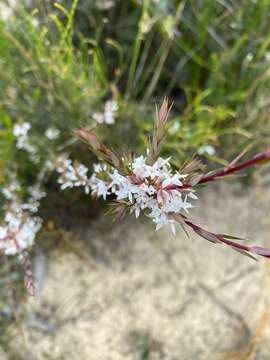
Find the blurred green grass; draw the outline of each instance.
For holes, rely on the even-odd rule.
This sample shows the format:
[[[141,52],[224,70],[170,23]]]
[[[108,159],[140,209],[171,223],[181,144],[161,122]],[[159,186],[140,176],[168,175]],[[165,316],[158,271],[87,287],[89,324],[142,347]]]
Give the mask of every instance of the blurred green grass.
[[[13,16],[12,21],[2,24],[0,37],[1,77],[0,105],[3,115],[11,117],[12,121],[23,119],[31,122],[40,135],[51,123],[60,128],[63,134],[68,138],[73,127],[92,123],[91,114],[102,107],[104,100],[113,96],[119,101],[120,107],[116,127],[101,127],[101,131],[108,140],[118,147],[129,145],[135,134],[143,141],[135,141],[134,146],[139,150],[150,131],[153,122],[154,104],[167,95],[174,101],[174,112],[172,122],[178,123],[167,144],[167,151],[174,151],[181,159],[197,150],[202,145],[211,144],[217,147],[217,154],[224,158],[233,156],[253,141],[259,146],[268,141],[269,129],[267,91],[268,87],[269,45],[268,13],[269,1],[256,2],[247,0],[235,3],[228,1],[139,1],[116,1],[111,8],[94,5],[90,0],[64,4],[34,1],[26,11],[21,8]]]

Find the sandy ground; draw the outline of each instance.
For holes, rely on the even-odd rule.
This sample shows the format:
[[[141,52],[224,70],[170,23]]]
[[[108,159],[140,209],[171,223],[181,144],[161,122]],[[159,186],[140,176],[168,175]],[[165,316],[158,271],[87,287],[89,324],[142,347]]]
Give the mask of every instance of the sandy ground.
[[[214,245],[194,235],[189,239],[180,231],[175,238],[169,230],[154,232],[151,224],[129,219],[120,224],[111,224],[107,218],[77,232],[74,241],[79,237],[84,240],[80,243],[84,256],[67,253],[54,252],[47,261],[41,253],[36,262],[43,265],[43,273],[48,265],[47,275],[42,277],[38,296],[24,305],[25,319],[20,328],[15,330],[11,346],[21,359],[30,360],[70,360],[141,360],[145,359],[188,360],[220,360],[247,359],[270,360],[270,261],[261,260],[256,262],[222,246]],[[206,190],[200,200],[200,205],[193,213],[193,217],[201,219],[211,230],[253,238],[261,245],[270,245],[270,196],[263,192],[232,190],[221,188],[213,191]]]

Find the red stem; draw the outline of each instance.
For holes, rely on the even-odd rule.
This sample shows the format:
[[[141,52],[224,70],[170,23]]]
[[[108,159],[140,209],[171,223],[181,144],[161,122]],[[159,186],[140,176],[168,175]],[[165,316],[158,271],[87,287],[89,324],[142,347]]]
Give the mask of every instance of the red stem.
[[[201,177],[197,184],[202,184],[214,181],[218,179],[232,174],[251,167],[257,164],[266,160],[270,160],[270,148],[267,149],[267,150],[263,152],[256,155],[252,158],[251,159],[234,166],[231,166],[227,167],[216,173],[211,175],[205,175]],[[193,186],[192,185],[188,183],[183,185],[179,186],[172,185],[167,187],[166,190],[181,189],[191,188]]]
[[[201,231],[212,235],[218,239],[220,241],[227,245],[232,246],[241,250],[249,251],[249,246],[242,244],[240,244],[224,238],[225,237],[219,234],[210,233],[210,232],[200,227],[188,220],[186,220],[185,223],[190,227],[198,234],[200,235]]]
[[[207,176],[207,175],[203,176],[199,183],[200,184],[208,182],[213,181],[221,177],[227,176],[242,170],[253,166],[260,162],[270,159],[270,148],[267,149],[267,150],[254,156],[252,159],[248,160],[237,165],[225,168],[219,172],[215,174]]]
[[[199,235],[200,236],[206,239],[215,243],[222,243],[229,246],[235,250],[237,250],[247,255],[248,254],[253,254],[261,256],[268,258],[270,258],[270,250],[259,246],[254,245],[250,245],[240,244],[236,242],[226,239],[224,235],[220,234],[216,234],[208,231],[202,228],[190,221],[186,219],[185,220],[185,224],[193,229],[193,231]]]

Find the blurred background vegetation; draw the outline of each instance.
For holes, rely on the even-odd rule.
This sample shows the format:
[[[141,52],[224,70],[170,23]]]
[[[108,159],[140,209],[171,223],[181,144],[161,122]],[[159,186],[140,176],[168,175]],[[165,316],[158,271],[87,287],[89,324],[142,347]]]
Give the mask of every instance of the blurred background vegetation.
[[[65,148],[75,157],[87,165],[94,161],[85,147],[78,144],[72,139],[72,129],[83,125],[95,128],[105,141],[119,150],[131,147],[139,153],[145,147],[155,119],[155,105],[160,103],[164,96],[168,96],[174,103],[168,136],[163,153],[173,155],[175,162],[180,162],[196,153],[205,158],[220,164],[225,164],[249,146],[254,152],[263,149],[269,141],[270,129],[270,102],[269,98],[270,78],[270,0],[97,0],[64,0],[56,2],[45,0],[0,0],[0,182],[2,187],[8,180],[10,171],[16,171],[23,187],[33,184],[46,161],[55,157]],[[67,208],[75,214],[80,206],[89,215],[89,199],[77,191],[65,191],[60,194],[55,175],[51,174],[43,182],[49,197],[42,210],[46,216],[55,216],[55,208],[51,206],[53,200],[62,209]],[[13,126],[22,122],[31,122],[31,140],[38,148],[38,155],[35,159],[16,147]],[[114,124],[97,124],[93,115],[98,112],[102,112],[107,100],[117,100],[118,108]],[[60,130],[60,137],[53,143],[44,136],[45,131],[52,126]]]
[[[103,109],[106,100],[114,98],[119,106],[115,125],[98,126],[98,130],[106,140],[118,148],[133,146],[138,152],[145,143],[153,124],[156,104],[166,95],[173,101],[174,107],[170,132],[165,151],[175,154],[179,161],[196,152],[218,161],[233,157],[249,144],[262,148],[269,135],[269,101],[268,96],[270,52],[269,1],[242,0],[237,2],[224,0],[201,0],[179,1],[168,0],[92,1],[88,0],[52,2],[44,1],[1,2],[2,18],[0,29],[0,69],[1,153],[5,154],[1,159],[1,166],[6,166],[13,155],[11,129],[13,123],[20,121],[29,121],[33,128],[32,136],[36,139],[44,158],[48,146],[43,136],[45,129],[52,125],[61,130],[60,144],[70,139],[72,129],[81,125],[93,125],[92,113]]]

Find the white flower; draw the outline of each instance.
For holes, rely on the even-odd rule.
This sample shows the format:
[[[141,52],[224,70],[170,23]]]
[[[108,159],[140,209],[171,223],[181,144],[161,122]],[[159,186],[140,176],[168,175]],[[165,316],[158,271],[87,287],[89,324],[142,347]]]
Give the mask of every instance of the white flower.
[[[105,102],[104,118],[104,122],[107,124],[114,124],[115,122],[115,118],[114,120],[115,114],[118,110],[118,104],[116,101],[112,100]]]
[[[93,119],[98,123],[101,124],[105,123],[106,124],[110,125],[115,123],[115,115],[118,110],[118,103],[114,100],[107,100],[105,104],[103,113],[96,112],[92,114]]]
[[[21,210],[15,213],[7,212],[5,218],[5,225],[0,227],[0,250],[6,255],[15,255],[21,252],[30,247],[34,244],[35,237],[41,226],[41,222],[40,218],[32,217],[28,214]]]
[[[98,9],[103,10],[108,10],[115,6],[115,2],[112,0],[99,0],[99,2],[97,2],[96,7],[97,5]]]
[[[179,180],[183,178],[183,176],[177,173],[172,176],[172,177],[164,179],[162,183],[162,187],[164,188],[171,185],[181,186],[182,184],[183,183]]]
[[[12,174],[12,179],[8,184],[8,185],[0,190],[4,196],[7,200],[11,200],[15,197],[17,192],[20,190],[20,186],[16,178]]]
[[[42,199],[42,198],[46,196],[46,192],[42,191],[39,186],[32,186],[28,187],[28,189],[29,192],[31,197],[31,201],[38,201]]]
[[[7,233],[7,228],[5,227],[0,226],[0,240],[4,239],[6,237]]]
[[[215,154],[215,148],[213,146],[209,145],[205,145],[200,147],[199,146],[198,153],[199,155],[203,155],[206,154],[212,156]]]
[[[93,119],[98,123],[100,124],[104,123],[104,115],[101,113],[96,113],[96,112],[92,114]]]
[[[139,157],[135,159],[134,160],[132,164],[132,169],[135,175],[141,178],[145,178],[149,176],[150,176],[150,167],[146,165],[146,159],[142,156]]]
[[[179,121],[175,121],[173,125],[169,128],[169,132],[172,134],[173,134],[177,133],[180,128],[180,123]]]
[[[67,188],[80,187],[84,187],[85,193],[89,194],[91,187],[92,187],[91,180],[88,176],[88,169],[84,164],[76,163],[72,164],[71,160],[67,158],[67,154],[62,154],[57,158],[56,163],[56,169],[60,175],[58,179],[58,183],[61,184],[61,189],[63,190]]]
[[[22,136],[26,136],[31,127],[31,124],[27,122],[25,122],[21,124],[16,124],[14,125],[13,132],[14,136],[18,137]]]
[[[21,124],[15,124],[13,130],[13,134],[17,139],[16,147],[19,149],[23,149],[30,153],[32,155],[36,153],[36,149],[29,141],[28,133],[31,128],[31,124],[27,122],[25,122]]]
[[[53,127],[48,128],[45,132],[45,136],[50,140],[54,140],[58,138],[59,138],[60,132],[57,128]]]
[[[39,20],[36,18],[32,18],[32,23],[35,28],[38,28],[39,24]]]
[[[96,189],[94,186],[94,190],[96,190],[97,196],[102,196],[105,201],[108,194],[108,187],[104,181],[100,180],[96,183]]]
[[[254,57],[254,54],[250,52],[248,54],[247,52],[246,58],[248,62],[252,61]]]

